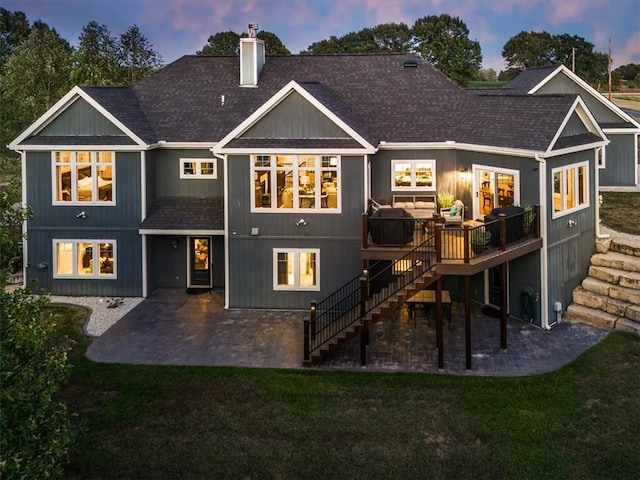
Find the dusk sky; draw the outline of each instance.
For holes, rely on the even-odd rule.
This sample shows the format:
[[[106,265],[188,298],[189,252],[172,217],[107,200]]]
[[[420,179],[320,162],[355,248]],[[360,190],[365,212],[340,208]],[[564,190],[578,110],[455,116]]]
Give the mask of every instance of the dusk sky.
[[[230,30],[240,33],[246,31],[248,23],[259,23],[260,29],[275,33],[292,53],[298,53],[313,43],[327,38],[332,35],[339,36],[383,23],[403,22],[411,27],[417,18],[446,13],[460,18],[469,27],[471,39],[480,41],[484,67],[492,67],[498,72],[504,68],[501,52],[507,40],[521,31],[546,31],[552,34],[578,35],[594,45],[596,51],[608,53],[610,37],[614,68],[629,63],[640,63],[640,0],[309,0],[18,0],[3,0],[0,5],[11,11],[22,10],[30,22],[41,19],[75,46],[83,26],[93,20],[107,26],[113,36],[117,36],[136,23],[167,64],[186,54],[193,54],[205,45],[209,36],[218,32]]]

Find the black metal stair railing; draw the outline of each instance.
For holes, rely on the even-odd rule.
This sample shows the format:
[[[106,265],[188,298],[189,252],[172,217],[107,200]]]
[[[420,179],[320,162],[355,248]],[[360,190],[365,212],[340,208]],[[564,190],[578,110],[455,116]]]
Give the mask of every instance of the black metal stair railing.
[[[307,363],[313,354],[350,327],[365,317],[375,308],[381,306],[390,298],[423,277],[434,267],[434,237],[433,235],[399,259],[393,261],[385,268],[371,276],[366,271],[351,280],[319,303],[312,303],[310,318],[304,320],[304,359]]]

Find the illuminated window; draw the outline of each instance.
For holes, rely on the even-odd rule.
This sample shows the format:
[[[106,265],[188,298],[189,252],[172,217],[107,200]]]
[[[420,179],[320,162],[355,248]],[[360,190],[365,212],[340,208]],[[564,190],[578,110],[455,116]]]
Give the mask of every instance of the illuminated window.
[[[392,160],[392,190],[436,190],[436,164],[435,160]]]
[[[115,159],[113,152],[77,151],[59,151],[52,152],[53,176],[53,203],[58,205],[67,204],[94,204],[99,205],[114,204]]]
[[[252,198],[253,211],[277,212],[282,210],[323,212],[328,211],[338,211],[340,190],[339,174],[340,168],[340,158],[336,156],[306,155],[255,155],[250,158],[253,181]]]
[[[217,162],[215,158],[200,159],[196,158],[180,158],[180,178],[184,179],[188,179],[217,178]]]
[[[54,258],[54,278],[84,278],[88,279],[115,278],[116,259],[115,254],[115,241],[81,240],[53,240]]]
[[[565,214],[585,208],[589,207],[588,170],[588,162],[580,163],[558,168],[552,170],[553,182],[553,217],[561,216]]]
[[[319,249],[314,249],[306,250],[302,249],[274,249],[274,290],[319,290]]]

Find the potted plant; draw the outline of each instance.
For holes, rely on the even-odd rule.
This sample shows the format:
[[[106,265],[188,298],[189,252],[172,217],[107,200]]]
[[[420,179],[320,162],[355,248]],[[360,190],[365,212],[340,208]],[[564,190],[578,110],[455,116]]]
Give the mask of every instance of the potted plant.
[[[439,209],[452,207],[455,201],[455,196],[450,192],[444,191],[437,194],[437,201]]]
[[[492,236],[491,232],[484,229],[484,227],[480,227],[472,230],[470,242],[474,253],[479,254],[487,250],[488,248],[488,244],[490,241]]]
[[[528,204],[522,206],[524,211],[523,218],[523,234],[527,237],[530,233],[531,225],[535,217],[535,212],[532,205]]]

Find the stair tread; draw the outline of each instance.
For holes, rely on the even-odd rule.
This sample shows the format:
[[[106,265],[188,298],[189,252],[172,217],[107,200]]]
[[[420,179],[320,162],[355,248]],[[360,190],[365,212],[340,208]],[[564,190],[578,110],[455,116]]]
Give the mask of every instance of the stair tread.
[[[618,268],[625,271],[640,272],[640,258],[622,253],[610,251],[606,253],[596,253],[591,258],[591,265]]]

